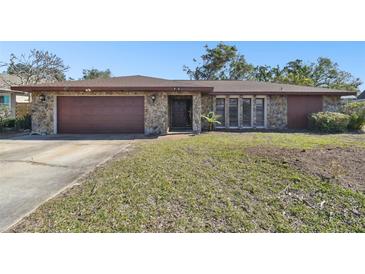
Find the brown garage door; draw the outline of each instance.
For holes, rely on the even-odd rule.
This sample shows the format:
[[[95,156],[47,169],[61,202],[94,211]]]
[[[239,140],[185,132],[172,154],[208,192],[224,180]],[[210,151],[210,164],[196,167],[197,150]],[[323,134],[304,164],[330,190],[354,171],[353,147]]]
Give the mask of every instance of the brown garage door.
[[[293,129],[303,129],[308,128],[308,116],[310,113],[322,111],[323,108],[322,103],[322,96],[288,96],[288,110],[287,114],[288,116],[288,128]]]
[[[57,99],[57,117],[58,133],[144,133],[144,96],[59,96]]]

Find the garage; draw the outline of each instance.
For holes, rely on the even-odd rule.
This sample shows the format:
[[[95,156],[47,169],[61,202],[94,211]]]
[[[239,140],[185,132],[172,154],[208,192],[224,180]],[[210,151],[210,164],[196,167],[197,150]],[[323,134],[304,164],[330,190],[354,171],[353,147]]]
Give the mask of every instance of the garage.
[[[57,133],[83,134],[104,133],[144,133],[144,96],[57,96]]]
[[[294,95],[296,96],[288,96],[287,102],[288,104],[287,114],[288,122],[288,129],[305,129],[309,127],[308,121],[308,117],[310,113],[318,112],[322,111],[323,107],[323,100],[322,96]]]

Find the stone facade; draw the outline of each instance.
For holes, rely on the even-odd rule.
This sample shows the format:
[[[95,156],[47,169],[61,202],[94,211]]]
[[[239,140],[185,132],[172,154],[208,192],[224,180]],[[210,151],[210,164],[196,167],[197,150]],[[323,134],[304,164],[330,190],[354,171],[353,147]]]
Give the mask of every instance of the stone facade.
[[[166,134],[169,130],[169,96],[178,95],[185,95],[192,96],[193,111],[192,116],[192,128],[194,132],[199,133],[202,129],[207,129],[207,123],[202,122],[201,115],[215,110],[215,96],[193,92],[148,92],[144,91],[128,92],[117,91],[103,92],[66,92],[46,92],[44,102],[39,99],[40,92],[33,92],[32,111],[32,131],[42,134],[51,134],[55,133],[57,128],[56,121],[57,113],[56,115],[57,96],[144,96],[144,130],[146,135],[160,135]],[[266,127],[270,129],[283,129],[287,128],[287,96],[280,95],[265,96],[266,112]],[[242,128],[242,99],[244,96],[228,96],[225,97],[225,127],[229,129],[229,98],[238,98],[238,110],[239,124],[238,128]],[[323,96],[323,111],[338,111],[341,106],[340,96]],[[252,101],[252,114],[253,128],[255,123],[255,100],[256,96],[248,96]],[[156,97],[152,101],[152,95]]]
[[[192,125],[193,131],[196,133],[200,133],[201,131],[201,113],[202,115],[201,108],[201,95],[199,92],[198,94],[194,94],[192,97],[193,110]]]
[[[287,96],[268,96],[267,105],[267,127],[273,129],[283,129],[287,127]]]
[[[54,132],[55,124],[55,117],[54,113],[55,107],[55,97],[50,94],[45,95],[45,100],[44,102],[40,100],[39,93],[32,93],[32,105],[31,109],[32,117],[32,131],[41,134],[51,134]]]
[[[143,91],[129,92],[118,91],[102,92],[68,92],[44,92],[46,101],[42,102],[39,96],[42,94],[38,92],[34,92],[32,96],[32,131],[36,133],[45,134],[52,134],[56,132],[56,112],[57,96],[144,96],[144,119],[145,135],[157,135],[166,134],[169,129],[168,100],[168,96],[173,95],[187,95],[192,96],[193,110],[192,125],[193,131],[199,133],[201,130],[201,97],[200,93],[192,92],[155,92],[157,93]],[[155,101],[152,100],[152,94],[156,97]]]
[[[158,135],[167,133],[169,124],[168,119],[168,95],[165,93],[159,93],[154,95],[157,97],[153,103],[151,96],[145,96],[145,135]]]
[[[201,114],[203,115],[207,115],[209,112],[214,111],[213,107],[214,101],[214,97],[206,94],[202,94],[201,99]],[[208,123],[204,120],[201,121],[202,129],[203,130],[207,130],[208,128]]]
[[[341,100],[340,96],[323,96],[323,111],[332,112],[336,112],[340,111],[341,107],[342,107]]]

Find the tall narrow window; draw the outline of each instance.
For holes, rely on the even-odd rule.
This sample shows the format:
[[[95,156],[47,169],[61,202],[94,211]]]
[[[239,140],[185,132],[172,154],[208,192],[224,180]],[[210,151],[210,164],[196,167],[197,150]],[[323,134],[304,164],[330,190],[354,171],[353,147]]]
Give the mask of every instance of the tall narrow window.
[[[255,106],[256,112],[256,121],[255,123],[256,127],[264,127],[265,125],[265,105],[264,98],[256,98]]]
[[[218,115],[218,121],[222,124],[218,124],[217,126],[224,127],[225,125],[225,99],[223,98],[216,98],[216,115]]]
[[[252,125],[252,117],[251,112],[252,114],[251,98],[243,98],[242,101],[242,112],[243,116],[242,125],[244,127],[251,127]]]
[[[238,127],[238,98],[230,98],[229,101],[229,123],[230,127]]]

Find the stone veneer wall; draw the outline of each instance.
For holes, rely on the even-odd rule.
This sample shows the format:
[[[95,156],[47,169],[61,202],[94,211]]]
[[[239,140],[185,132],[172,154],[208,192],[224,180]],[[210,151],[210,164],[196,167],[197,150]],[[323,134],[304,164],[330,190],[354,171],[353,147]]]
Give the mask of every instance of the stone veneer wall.
[[[32,131],[37,133],[44,134],[52,134],[54,131],[54,113],[55,103],[54,96],[50,94],[45,94],[46,101],[42,102],[39,98],[40,93],[33,93],[32,96],[31,110],[32,122]]]
[[[203,115],[207,115],[209,112],[214,111],[213,107],[214,101],[214,97],[210,95],[204,94],[202,94],[201,99],[201,114]],[[208,123],[204,120],[202,120],[202,130],[208,130]]]
[[[195,93],[192,97],[193,110],[192,125],[193,131],[196,133],[200,133],[201,131],[201,94],[199,93]]]
[[[341,100],[340,96],[323,96],[323,111],[332,112],[336,112],[340,111],[340,110],[342,106]]]
[[[287,96],[283,96],[273,95],[267,97],[267,127],[273,129],[283,129],[287,127]]]
[[[193,130],[198,133],[201,131],[201,94],[196,92],[155,92],[157,93],[142,91],[131,92],[115,91],[111,91],[109,92],[45,92],[46,98],[45,102],[41,102],[39,99],[40,92],[34,92],[32,96],[32,131],[41,134],[53,134],[55,129],[55,107],[56,105],[55,96],[144,96],[145,134],[148,135],[152,135],[167,134],[169,125],[168,116],[168,95],[191,95],[193,100]],[[152,100],[150,95],[155,95],[156,99],[154,103]]]
[[[145,135],[155,135],[166,134],[168,130],[168,95],[165,93],[159,93],[154,95],[156,96],[155,102],[152,101],[151,96],[145,96]]]

